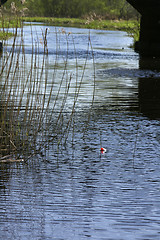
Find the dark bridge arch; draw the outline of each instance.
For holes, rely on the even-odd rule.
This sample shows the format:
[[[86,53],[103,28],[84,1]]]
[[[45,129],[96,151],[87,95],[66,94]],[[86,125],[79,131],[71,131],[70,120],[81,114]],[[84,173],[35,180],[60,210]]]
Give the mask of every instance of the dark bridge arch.
[[[141,56],[160,57],[160,0],[127,0],[127,2],[131,4],[141,15],[140,35],[139,41],[136,45],[139,52]]]

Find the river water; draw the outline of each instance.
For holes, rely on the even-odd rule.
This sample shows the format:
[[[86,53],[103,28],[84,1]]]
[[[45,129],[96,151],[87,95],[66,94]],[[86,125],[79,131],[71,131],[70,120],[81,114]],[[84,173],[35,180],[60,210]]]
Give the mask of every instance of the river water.
[[[160,100],[159,94],[160,86],[159,82],[160,78],[158,71],[149,66],[144,68],[143,62],[130,46],[133,41],[125,32],[90,30],[90,36],[94,53],[95,69],[95,98],[91,116],[85,132],[81,131],[86,114],[87,105],[92,96],[92,88],[93,70],[92,57],[88,61],[86,71],[85,80],[80,97],[77,117],[75,121],[74,141],[58,152],[53,146],[49,146],[46,154],[40,158],[35,156],[28,162],[0,164],[0,239],[26,240],[30,239],[39,240],[81,240],[85,239],[98,240],[102,239],[109,240],[144,240],[159,239],[160,233],[160,130],[160,110],[159,106]],[[66,32],[72,32],[77,53],[79,63],[83,63],[86,56],[89,29],[64,28]],[[49,57],[54,59],[55,51],[53,42],[54,27],[49,26],[48,45]],[[25,26],[24,31],[27,41],[27,55],[31,53],[29,27]],[[74,59],[73,49],[69,49],[68,54],[71,66]],[[35,30],[39,32],[48,26],[37,25]],[[101,147],[106,148],[106,152],[100,152]],[[61,57],[65,54],[62,46]]]

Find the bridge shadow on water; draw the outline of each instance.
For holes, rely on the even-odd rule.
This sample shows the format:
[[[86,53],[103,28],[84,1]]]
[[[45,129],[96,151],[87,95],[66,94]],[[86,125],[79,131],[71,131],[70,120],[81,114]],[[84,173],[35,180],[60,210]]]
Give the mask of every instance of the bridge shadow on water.
[[[160,59],[150,59],[140,58],[139,63],[139,68],[142,70],[152,70],[155,74],[145,77],[139,77],[138,86],[138,96],[139,106],[140,112],[144,114],[146,116],[152,119],[159,118],[160,118],[160,78],[159,74],[160,70]]]

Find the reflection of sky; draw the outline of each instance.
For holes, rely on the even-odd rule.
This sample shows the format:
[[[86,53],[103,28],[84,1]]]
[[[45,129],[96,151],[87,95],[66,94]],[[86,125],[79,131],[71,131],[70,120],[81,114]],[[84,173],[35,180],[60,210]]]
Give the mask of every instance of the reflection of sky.
[[[65,78],[71,74],[72,74],[72,79],[68,96],[67,103],[69,108],[72,106],[75,95],[75,87],[76,81],[80,82],[86,57],[87,57],[87,62],[80,93],[78,98],[79,102],[78,106],[79,109],[87,108],[92,99],[93,89],[93,79],[94,73],[92,49],[90,47],[88,52],[88,43],[89,33],[94,53],[94,59],[96,70],[96,94],[95,101],[108,103],[109,102],[113,102],[111,103],[121,105],[124,95],[126,99],[131,98],[135,98],[133,89],[137,88],[137,83],[131,78],[134,76],[127,76],[118,74],[114,77],[114,68],[118,73],[118,69],[127,69],[134,68],[135,72],[138,67],[138,55],[129,47],[133,42],[132,38],[128,37],[126,32],[114,31],[95,30],[71,28],[64,28],[51,26],[33,25],[31,29],[30,25],[24,27],[24,33],[25,55],[26,59],[25,68],[31,69],[30,63],[32,52],[32,40],[34,47],[37,47],[39,67],[37,64],[37,68],[41,69],[43,62],[43,53],[44,51],[43,38],[46,28],[48,29],[47,40],[48,56],[45,60],[45,68],[48,72],[48,85],[50,89],[52,83],[54,66],[58,63],[58,67],[56,73],[54,81],[55,81],[53,98],[53,102],[59,87],[60,80],[61,80],[64,73],[65,63],[67,59],[67,71],[65,74]],[[59,98],[59,105],[63,98],[63,94],[65,91],[66,86],[64,81],[61,91],[62,95],[61,101]],[[13,40],[12,39],[8,41],[8,51]],[[46,92],[49,94],[50,90],[49,88]],[[19,38],[16,42],[20,42]],[[34,67],[34,59],[32,64]],[[32,39],[31,37],[31,31],[32,33]],[[66,34],[63,33],[64,30]],[[17,53],[19,49],[17,48]],[[41,85],[42,88],[43,83]]]
[[[34,26],[33,24],[32,28],[29,26],[25,26],[24,29],[25,43],[28,47],[33,45],[32,44],[31,33],[32,30],[32,35],[35,42],[39,40],[40,43],[44,41],[43,40],[42,32],[44,35],[46,28],[48,28],[47,41],[49,52],[51,54],[55,53],[56,48],[56,44],[57,38],[59,42],[60,40],[60,46],[61,50],[67,49],[66,48],[66,37],[67,39],[69,44],[69,48],[70,50],[74,50],[74,45],[75,44],[76,51],[80,52],[86,50],[87,48],[89,33],[91,37],[91,41],[94,49],[98,54],[97,49],[99,52],[99,56],[101,53],[103,58],[105,51],[105,49],[109,50],[120,50],[118,51],[124,50],[129,52],[133,54],[133,49],[132,51],[129,47],[133,44],[133,42],[132,38],[128,37],[126,32],[111,31],[97,30],[82,29],[72,28],[63,28],[51,26],[47,27],[48,26]],[[66,34],[62,33],[63,29],[65,30]],[[43,50],[43,46],[40,45],[40,49]],[[69,35],[68,37],[68,33],[72,33]]]

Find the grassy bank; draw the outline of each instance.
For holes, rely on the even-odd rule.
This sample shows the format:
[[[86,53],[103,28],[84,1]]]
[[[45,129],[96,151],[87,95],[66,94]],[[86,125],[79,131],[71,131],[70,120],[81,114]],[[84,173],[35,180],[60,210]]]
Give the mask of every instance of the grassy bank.
[[[2,17],[0,20],[0,40],[5,40],[15,35],[11,32],[6,29],[12,28],[13,29],[21,26],[21,20],[19,18],[15,17],[11,18],[7,17]]]
[[[86,28],[91,29],[110,30],[114,30],[125,31],[129,33],[135,40],[135,41],[138,40],[139,29],[139,25],[137,21],[135,20],[99,20],[90,18],[86,19],[74,18],[60,18],[40,17],[24,17],[23,16],[22,21],[27,22],[40,22],[45,23],[49,25],[60,26],[67,27],[71,27]],[[0,21],[0,28],[2,29],[0,32],[0,40],[5,39],[6,39],[13,36],[13,34],[3,30],[5,28],[11,28],[20,27],[21,25],[21,20],[16,18],[8,19],[10,18],[5,18]]]
[[[0,31],[0,40],[5,40],[9,38],[14,36],[14,34],[10,32],[6,32]]]
[[[58,18],[40,17],[25,17],[24,16],[23,21],[32,22],[43,22],[51,25],[60,26],[78,27],[83,28],[99,29],[112,30],[122,30],[126,31],[126,30],[135,28],[137,24],[137,21],[133,20],[101,20],[87,19],[69,18]]]
[[[39,17],[26,17],[22,19],[24,20],[22,21],[33,22],[42,22],[50,25],[61,26],[85,28],[93,29],[110,30],[114,30],[125,31],[132,35],[135,39],[136,41],[138,37],[139,27],[139,23],[135,20],[100,20],[88,19],[68,18],[59,18]]]

